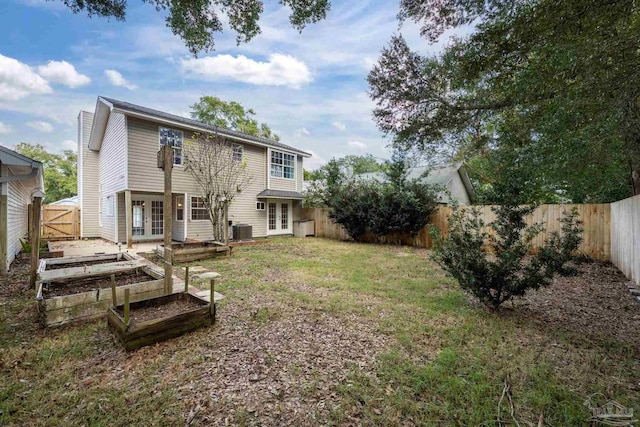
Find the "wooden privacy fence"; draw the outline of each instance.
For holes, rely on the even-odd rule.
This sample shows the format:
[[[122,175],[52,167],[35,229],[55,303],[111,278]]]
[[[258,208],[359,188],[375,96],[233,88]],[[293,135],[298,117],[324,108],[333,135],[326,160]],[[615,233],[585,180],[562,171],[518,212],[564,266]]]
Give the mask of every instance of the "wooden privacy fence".
[[[611,260],[626,276],[640,286],[640,196],[635,196],[611,204],[611,213],[612,217],[611,228]]]
[[[610,236],[611,218],[610,204],[560,204],[556,205],[540,205],[527,220],[527,224],[544,223],[545,227],[533,242],[535,247],[541,246],[551,233],[560,230],[561,225],[559,221],[565,211],[569,211],[575,207],[578,211],[584,227],[583,241],[579,249],[581,253],[600,260],[610,260],[611,254],[611,240]],[[329,208],[303,208],[301,214],[303,219],[315,219],[315,236],[339,240],[349,239],[348,233],[343,228],[328,217]],[[365,239],[370,242],[393,243],[430,248],[433,244],[429,231],[429,225],[427,225],[414,237],[406,235],[391,235],[378,239],[372,235]],[[447,221],[452,212],[452,207],[439,207],[435,213],[430,216],[429,223],[445,234],[448,232]],[[481,217],[486,224],[495,219],[495,215],[491,210],[491,206],[475,206],[480,212]]]
[[[42,210],[42,237],[49,240],[60,240],[69,239],[74,240],[80,238],[80,211],[79,207],[71,205],[43,205]]]

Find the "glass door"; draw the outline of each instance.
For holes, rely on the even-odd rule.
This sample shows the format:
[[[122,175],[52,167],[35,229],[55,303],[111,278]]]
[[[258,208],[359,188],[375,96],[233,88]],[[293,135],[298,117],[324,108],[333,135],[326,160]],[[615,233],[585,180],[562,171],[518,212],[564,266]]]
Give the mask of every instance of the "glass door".
[[[267,204],[267,234],[273,235],[280,234],[292,234],[292,222],[291,201],[279,201],[269,200]]]
[[[132,196],[132,238],[135,240],[156,240],[164,237],[164,222],[163,201],[162,196],[146,195],[138,195]]]
[[[144,237],[145,233],[145,200],[132,200],[132,234],[133,238],[140,237]]]
[[[151,235],[156,238],[163,236],[164,230],[163,201],[153,200],[151,203]]]

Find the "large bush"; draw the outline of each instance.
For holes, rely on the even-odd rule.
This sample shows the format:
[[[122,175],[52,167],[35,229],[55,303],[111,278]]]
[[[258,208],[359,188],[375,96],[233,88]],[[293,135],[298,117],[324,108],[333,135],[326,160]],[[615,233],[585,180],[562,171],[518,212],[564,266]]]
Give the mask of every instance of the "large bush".
[[[325,203],[330,209],[329,216],[337,223],[342,225],[353,239],[357,241],[362,240],[369,232],[380,238],[393,233],[404,233],[414,236],[427,224],[429,215],[436,209],[438,188],[420,183],[419,179],[407,180],[407,164],[404,158],[398,157],[386,166],[383,180],[367,180],[350,176],[334,161],[326,165],[326,181],[320,192]]]
[[[513,297],[525,295],[526,291],[549,285],[556,274],[564,275],[573,272],[565,266],[573,257],[582,239],[583,230],[576,211],[565,212],[562,220],[562,233],[554,232],[536,255],[530,255],[533,240],[543,229],[542,224],[526,225],[525,218],[535,210],[532,206],[504,205],[493,208],[496,220],[486,225],[475,208],[468,211],[457,208],[448,220],[449,226],[448,236],[444,237],[436,230],[431,230],[435,240],[434,260],[453,276],[462,288],[470,292],[486,305],[494,309]],[[494,232],[489,234],[488,228]]]

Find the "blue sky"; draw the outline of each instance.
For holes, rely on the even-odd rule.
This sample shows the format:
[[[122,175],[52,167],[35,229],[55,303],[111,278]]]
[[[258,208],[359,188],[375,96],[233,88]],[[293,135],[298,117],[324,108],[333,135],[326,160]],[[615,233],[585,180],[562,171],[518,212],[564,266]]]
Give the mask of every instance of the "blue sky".
[[[239,102],[256,111],[258,120],[268,123],[284,142],[312,152],[315,157],[305,162],[305,167],[313,169],[332,157],[370,153],[377,157],[388,158],[388,142],[372,121],[373,104],[367,94],[366,75],[393,33],[402,31],[412,47],[423,53],[437,52],[448,39],[432,47],[420,39],[416,24],[405,24],[400,30],[397,22],[398,2],[390,0],[352,1],[334,0],[327,19],[299,33],[288,24],[289,10],[273,0],[267,2],[261,22],[262,34],[247,44],[236,45],[234,32],[227,30],[217,36],[215,51],[194,58],[165,26],[163,13],[139,0],[129,0],[126,23],[72,13],[58,0],[5,0],[0,3],[0,25],[3,35],[0,47],[0,144],[11,147],[19,142],[40,143],[53,151],[75,148],[77,133],[76,117],[81,108],[93,112],[97,95],[102,95],[186,116],[190,105],[203,95],[212,95]]]

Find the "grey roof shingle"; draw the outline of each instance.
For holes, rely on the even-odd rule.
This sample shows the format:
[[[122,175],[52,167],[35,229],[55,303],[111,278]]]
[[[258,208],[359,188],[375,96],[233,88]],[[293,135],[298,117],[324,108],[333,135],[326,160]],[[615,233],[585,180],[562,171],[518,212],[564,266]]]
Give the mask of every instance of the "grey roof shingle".
[[[101,98],[110,103],[116,108],[121,110],[135,112],[160,118],[173,121],[187,125],[198,127],[214,132],[231,137],[238,137],[275,148],[279,148],[291,151],[301,155],[311,157],[310,153],[305,152],[294,147],[272,140],[260,137],[250,135],[217,126],[213,126],[199,121],[149,108],[110,98],[101,96]]]
[[[269,197],[273,198],[290,199],[303,199],[304,197],[302,194],[296,191],[275,190],[273,189],[265,189],[257,195],[257,198],[265,198]]]

